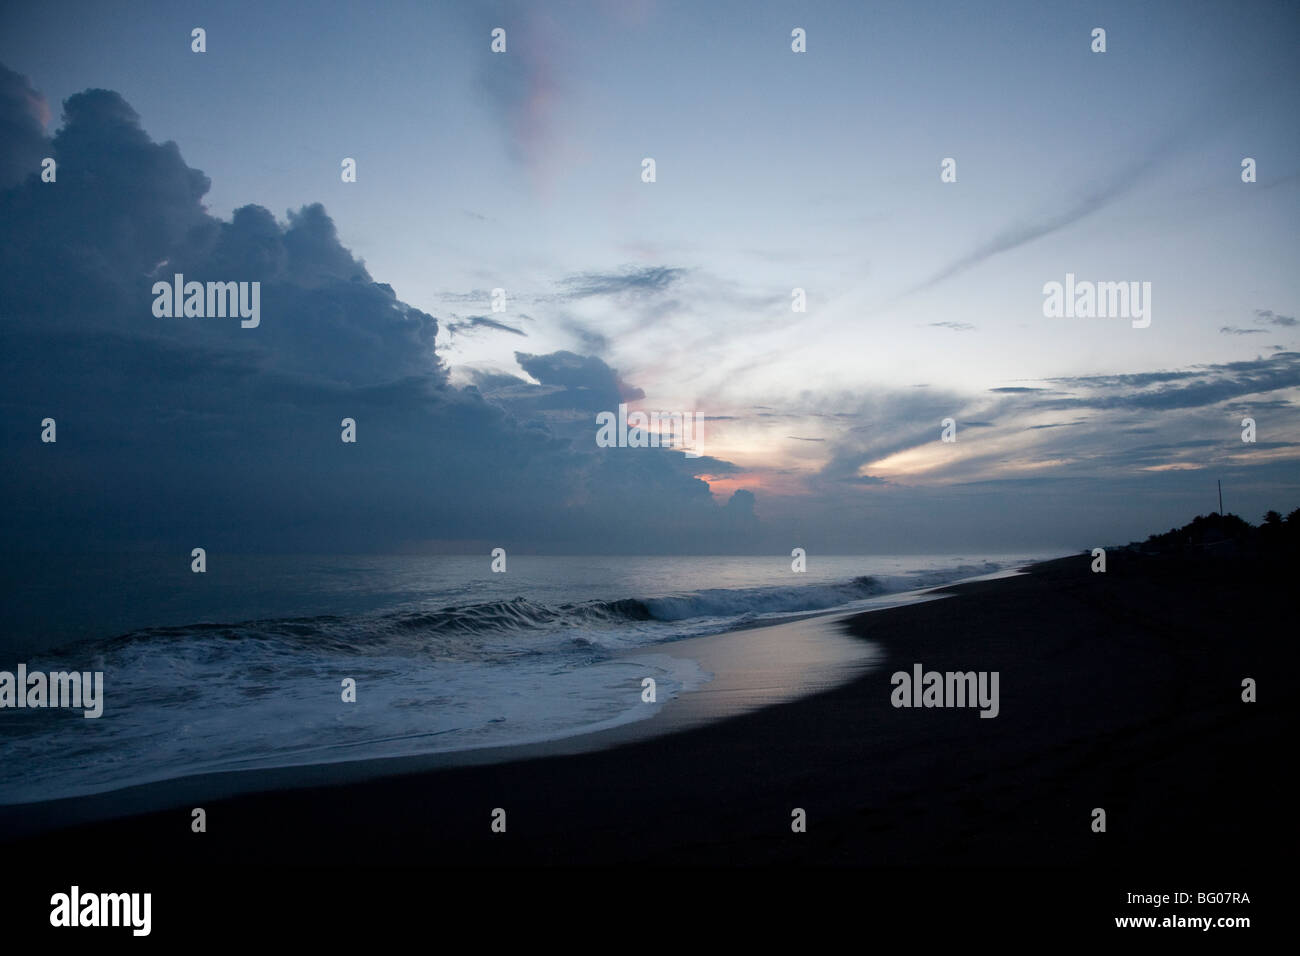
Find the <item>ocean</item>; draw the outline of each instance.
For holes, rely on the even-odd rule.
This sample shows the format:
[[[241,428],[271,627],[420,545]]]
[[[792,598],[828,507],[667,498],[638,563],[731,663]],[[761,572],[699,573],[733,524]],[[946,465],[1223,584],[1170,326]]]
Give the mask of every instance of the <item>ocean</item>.
[[[908,592],[1012,568],[1056,555],[811,556],[805,573],[794,573],[790,557],[559,557],[509,555],[506,573],[492,573],[490,556],[407,556],[359,557],[208,555],[206,573],[191,573],[188,553],[164,560],[155,555],[85,556],[73,564],[34,557],[6,563],[10,593],[0,643],[0,671],[103,671],[103,715],[89,720],[76,709],[5,709],[0,712],[0,804],[22,803],[105,791],[197,773],[436,753],[558,739],[651,716],[677,695],[704,686],[714,676],[670,645],[680,639],[779,622],[800,614],[885,606]],[[645,677],[656,681],[656,703],[641,700]],[[344,679],[356,681],[355,702],[343,702]]]

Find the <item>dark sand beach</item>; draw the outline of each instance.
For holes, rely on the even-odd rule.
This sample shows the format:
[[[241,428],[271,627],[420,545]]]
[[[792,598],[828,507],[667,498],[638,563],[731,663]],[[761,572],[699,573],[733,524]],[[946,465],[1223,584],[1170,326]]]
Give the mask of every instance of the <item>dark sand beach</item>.
[[[131,798],[110,794],[36,807],[5,808],[0,820],[13,852],[55,861],[83,854],[136,866],[232,864],[399,864],[451,866],[607,864],[809,864],[946,867],[1196,867],[1227,875],[1282,859],[1294,830],[1281,831],[1282,772],[1291,752],[1282,721],[1294,628],[1291,569],[1262,561],[1139,555],[1116,551],[1105,574],[1091,574],[1087,555],[1040,564],[1021,575],[940,589],[945,598],[860,615],[839,625],[883,651],[884,660],[841,686],[701,725],[682,708],[597,740],[485,756],[503,762],[448,766],[397,759],[358,775],[341,766],[261,773],[243,781],[244,794],[203,779],[158,784]],[[920,662],[927,669],[1000,672],[1000,712],[983,720],[975,708],[894,708],[889,675]],[[1259,702],[1242,703],[1240,681],[1249,676],[1259,681]],[[489,815],[496,806],[507,809],[507,833],[492,834]],[[192,806],[206,808],[208,833],[190,833]],[[791,832],[791,810],[806,810],[807,833]],[[1107,832],[1092,832],[1092,810],[1106,810]],[[93,822],[46,830],[53,822],[80,817]],[[155,809],[122,818],[133,803]]]

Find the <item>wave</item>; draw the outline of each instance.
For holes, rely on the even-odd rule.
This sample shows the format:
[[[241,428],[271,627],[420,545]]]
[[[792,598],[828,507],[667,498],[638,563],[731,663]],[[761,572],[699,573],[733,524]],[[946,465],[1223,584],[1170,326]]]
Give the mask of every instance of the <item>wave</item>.
[[[194,773],[465,749],[562,737],[651,715],[640,699],[640,680],[653,673],[663,702],[710,679],[699,664],[656,647],[686,636],[715,633],[796,614],[862,608],[884,595],[945,584],[1005,567],[990,563],[800,584],[783,575],[769,586],[688,590],[609,600],[569,600],[572,590],[550,600],[539,594],[457,603],[452,593],[429,594],[422,604],[387,605],[343,614],[268,617],[227,624],[209,621],[134,630],[114,638],[85,640],[28,661],[31,670],[98,670],[107,672],[105,718],[70,752],[67,713],[51,709],[27,712],[22,720],[0,722],[0,754],[24,773],[0,778],[0,805],[94,792]],[[340,680],[346,676],[361,689],[354,707],[339,708]]]
[[[146,628],[97,643],[97,652],[129,652],[135,645],[184,644],[195,641],[218,647],[233,642],[261,644],[282,654],[298,649],[345,654],[366,654],[393,650],[395,645],[410,645],[424,654],[461,656],[476,637],[558,631],[605,632],[634,624],[684,625],[690,632],[724,629],[760,618],[832,609],[888,593],[938,586],[1001,567],[988,562],[893,576],[864,575],[840,582],[821,584],[709,589],[669,595],[548,604],[520,596],[511,599],[413,610],[396,610],[361,616],[328,615],[225,623],[200,622],[186,625]],[[84,645],[63,649],[63,654],[85,653]]]
[[[732,618],[771,613],[808,611],[836,606],[882,593],[885,587],[874,577],[865,576],[834,585],[705,590],[681,595],[546,605],[520,597],[510,600],[447,607],[436,610],[389,615],[387,623],[396,630],[432,634],[445,633],[472,634],[562,626],[585,627],[595,624],[653,621],[671,623],[700,618]]]
[[[672,622],[701,617],[752,617],[765,614],[788,613],[826,609],[885,593],[887,584],[874,576],[860,576],[849,581],[835,584],[735,589],[710,589],[685,595],[649,599],[645,603],[650,614],[656,620]]]
[[[387,623],[396,630],[430,633],[454,633],[465,634],[497,632],[504,629],[523,630],[560,624],[583,625],[623,621],[644,621],[658,619],[644,600],[629,599],[563,604],[552,606],[517,597],[510,600],[446,607],[438,610],[386,615]]]

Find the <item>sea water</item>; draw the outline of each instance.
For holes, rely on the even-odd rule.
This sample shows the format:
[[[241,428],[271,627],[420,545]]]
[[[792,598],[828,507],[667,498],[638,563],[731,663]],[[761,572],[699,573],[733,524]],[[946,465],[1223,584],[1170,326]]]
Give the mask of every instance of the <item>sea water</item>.
[[[0,669],[104,672],[103,715],[86,721],[78,711],[6,710],[0,716],[0,803],[9,804],[91,793],[195,773],[434,753],[562,738],[650,716],[677,695],[704,685],[713,675],[672,648],[675,640],[779,621],[799,613],[865,608],[887,596],[1017,567],[1049,555],[813,556],[798,574],[787,557],[549,557],[511,554],[503,574],[484,556],[209,556],[206,573],[192,574],[186,556],[127,555],[79,558],[76,563],[37,558],[9,562],[4,570],[10,591],[0,642]],[[644,678],[655,679],[655,705],[643,702]],[[355,702],[344,702],[348,680],[355,682]]]

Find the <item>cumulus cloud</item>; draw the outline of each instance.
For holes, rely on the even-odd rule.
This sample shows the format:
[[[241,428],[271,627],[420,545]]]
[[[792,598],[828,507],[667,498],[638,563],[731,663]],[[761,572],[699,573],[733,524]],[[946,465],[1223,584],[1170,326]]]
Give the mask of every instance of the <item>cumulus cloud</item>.
[[[566,350],[539,356],[516,351],[515,356],[520,367],[544,385],[558,385],[577,401],[595,408],[607,409],[621,402],[632,401],[644,398],[644,391],[624,383],[617,373],[598,358],[578,355]]]
[[[50,119],[48,106],[43,98],[31,85],[28,78],[0,65],[0,141],[6,144],[0,155],[0,189],[8,188],[39,172],[41,160],[47,155],[48,143],[45,131]]]
[[[185,163],[177,143],[154,143],[131,106],[115,92],[93,89],[68,98],[57,134],[45,141],[31,87],[8,71],[0,73],[0,127],[20,134],[0,141],[0,170],[26,169],[35,153],[49,150],[60,166],[56,185],[14,174],[0,196],[0,378],[0,398],[7,408],[0,490],[8,504],[10,547],[114,547],[127,543],[235,549],[367,549],[428,540],[497,540],[553,550],[701,550],[749,532],[693,472],[707,463],[716,474],[730,465],[661,449],[597,449],[591,412],[645,396],[600,359],[569,352],[519,355],[519,366],[533,381],[503,373],[478,375],[467,388],[454,387],[436,348],[439,320],[404,302],[344,246],[326,209],[314,203],[278,216],[261,206],[243,206],[226,222],[209,214],[203,203],[210,181]],[[152,283],[170,280],[178,272],[188,281],[260,282],[262,324],[251,330],[228,318],[155,318]],[[38,425],[47,416],[58,421],[58,444],[42,445]],[[357,444],[340,441],[342,418],[357,420]],[[475,315],[469,327],[513,329]],[[557,430],[540,409],[569,424]]]

